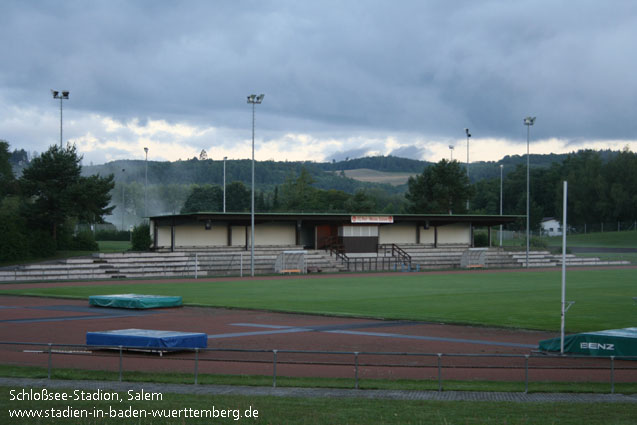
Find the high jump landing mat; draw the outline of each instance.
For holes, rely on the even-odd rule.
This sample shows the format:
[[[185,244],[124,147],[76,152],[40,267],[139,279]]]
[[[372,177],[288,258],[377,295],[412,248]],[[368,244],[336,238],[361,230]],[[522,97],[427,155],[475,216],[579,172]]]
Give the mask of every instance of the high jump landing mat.
[[[87,332],[86,337],[86,344],[94,346],[120,346],[128,348],[159,349],[168,348],[207,348],[207,334],[186,332],[154,330],[138,329],[124,329],[122,330],[116,330],[93,332]]]
[[[573,354],[597,356],[633,356],[637,357],[637,328],[626,328],[622,329],[608,330],[568,335],[564,337],[564,352]],[[560,351],[560,337],[546,340],[540,341],[539,347],[541,351]]]
[[[162,308],[169,307],[177,307],[182,306],[182,296],[176,296],[143,295],[139,294],[113,294],[111,295],[97,295],[89,297],[89,305],[93,306],[117,308],[140,309]]]

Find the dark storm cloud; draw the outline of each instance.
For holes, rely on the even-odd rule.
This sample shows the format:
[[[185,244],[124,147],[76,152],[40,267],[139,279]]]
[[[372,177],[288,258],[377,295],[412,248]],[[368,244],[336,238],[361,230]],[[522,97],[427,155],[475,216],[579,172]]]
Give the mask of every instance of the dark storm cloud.
[[[464,126],[472,129],[474,136],[523,140],[525,134],[521,118],[530,114],[538,117],[533,133],[538,138],[632,139],[637,132],[637,80],[633,75],[637,60],[632,53],[637,35],[637,3],[630,1],[597,2],[511,1],[323,1],[319,2],[263,1],[212,2],[208,1],[9,1],[0,4],[0,31],[3,65],[0,69],[0,105],[49,110],[55,106],[47,89],[71,89],[70,110],[89,112],[125,121],[144,117],[234,129],[247,126],[245,95],[265,92],[265,103],[259,107],[258,124],[267,132],[357,131],[390,133],[398,131],[432,137],[461,137]]]
[[[420,146],[412,145],[404,146],[394,150],[390,152],[390,155],[404,158],[417,159],[424,159],[426,150]]]

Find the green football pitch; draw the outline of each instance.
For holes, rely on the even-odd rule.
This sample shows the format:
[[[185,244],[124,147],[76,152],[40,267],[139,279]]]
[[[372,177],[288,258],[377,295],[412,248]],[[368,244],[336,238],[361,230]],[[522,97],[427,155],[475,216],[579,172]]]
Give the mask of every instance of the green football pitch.
[[[232,281],[214,279],[173,283],[158,281],[154,284],[114,284],[97,281],[89,286],[74,286],[36,289],[4,290],[0,294],[77,298],[87,298],[91,295],[129,293],[182,296],[184,304],[215,307],[240,308],[315,314],[415,320],[556,331],[560,327],[561,271],[536,271],[455,273],[445,274],[431,273],[354,276],[329,276],[318,278],[284,278],[269,280],[255,280],[247,279]],[[576,332],[631,327],[637,326],[637,305],[632,299],[637,296],[637,269],[609,269],[605,270],[569,270],[567,274],[567,300],[576,302],[566,315],[566,331]]]

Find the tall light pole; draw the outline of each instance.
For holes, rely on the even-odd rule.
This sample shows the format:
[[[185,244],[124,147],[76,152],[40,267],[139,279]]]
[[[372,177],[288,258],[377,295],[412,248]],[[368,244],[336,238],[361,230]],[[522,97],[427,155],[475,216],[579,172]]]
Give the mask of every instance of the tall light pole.
[[[122,232],[124,229],[125,207],[125,192],[124,187],[125,173],[125,169],[122,169],[122,186],[121,190],[122,202],[122,208],[121,227]]]
[[[148,216],[147,211],[147,189],[148,165],[147,161],[148,157],[148,147],[144,147],[145,155],[145,176],[144,205],[144,214],[145,218]]]
[[[469,179],[469,140],[471,136],[471,134],[468,128],[465,128],[465,130],[467,141],[467,157],[466,170],[467,176]],[[469,199],[467,199],[467,212],[468,214],[470,204],[469,203]]]
[[[54,99],[59,99],[60,101],[60,148],[63,148],[63,127],[62,123],[63,115],[63,110],[62,103],[63,99],[68,99],[69,97],[69,91],[61,91],[51,90]]]
[[[223,160],[223,212],[226,213],[226,165],[227,157],[224,157]]]
[[[530,162],[529,158],[530,152],[529,153],[530,135],[530,128],[534,123],[536,117],[524,117],[524,123],[527,127],[527,182],[526,186],[527,191],[526,208],[526,268],[529,268],[529,258],[530,236],[530,197],[529,172]]]
[[[503,211],[503,164],[500,164],[500,214],[502,217]],[[499,246],[502,247],[502,224],[500,224],[499,241]]]
[[[450,160],[452,163],[453,159],[453,153],[454,147],[453,145],[449,145],[450,153]]]
[[[251,276],[254,276],[254,256],[255,234],[255,166],[254,149],[255,127],[255,105],[263,102],[264,94],[257,95],[253,94],[247,96],[247,103],[252,105],[252,176],[251,199]]]

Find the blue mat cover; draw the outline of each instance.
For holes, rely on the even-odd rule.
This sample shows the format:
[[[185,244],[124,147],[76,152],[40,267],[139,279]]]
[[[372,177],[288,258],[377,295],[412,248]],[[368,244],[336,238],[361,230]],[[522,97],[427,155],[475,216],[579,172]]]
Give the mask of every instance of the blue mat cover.
[[[89,296],[89,305],[93,306],[118,308],[141,309],[161,308],[170,307],[177,307],[182,305],[182,296],[176,296],[145,295],[141,294],[112,294],[110,295],[99,295]]]
[[[141,348],[206,348],[208,339],[206,333],[198,333],[154,330],[136,329],[125,329],[123,330],[116,330],[96,332],[87,332],[86,337],[86,344],[97,346],[117,346]]]

